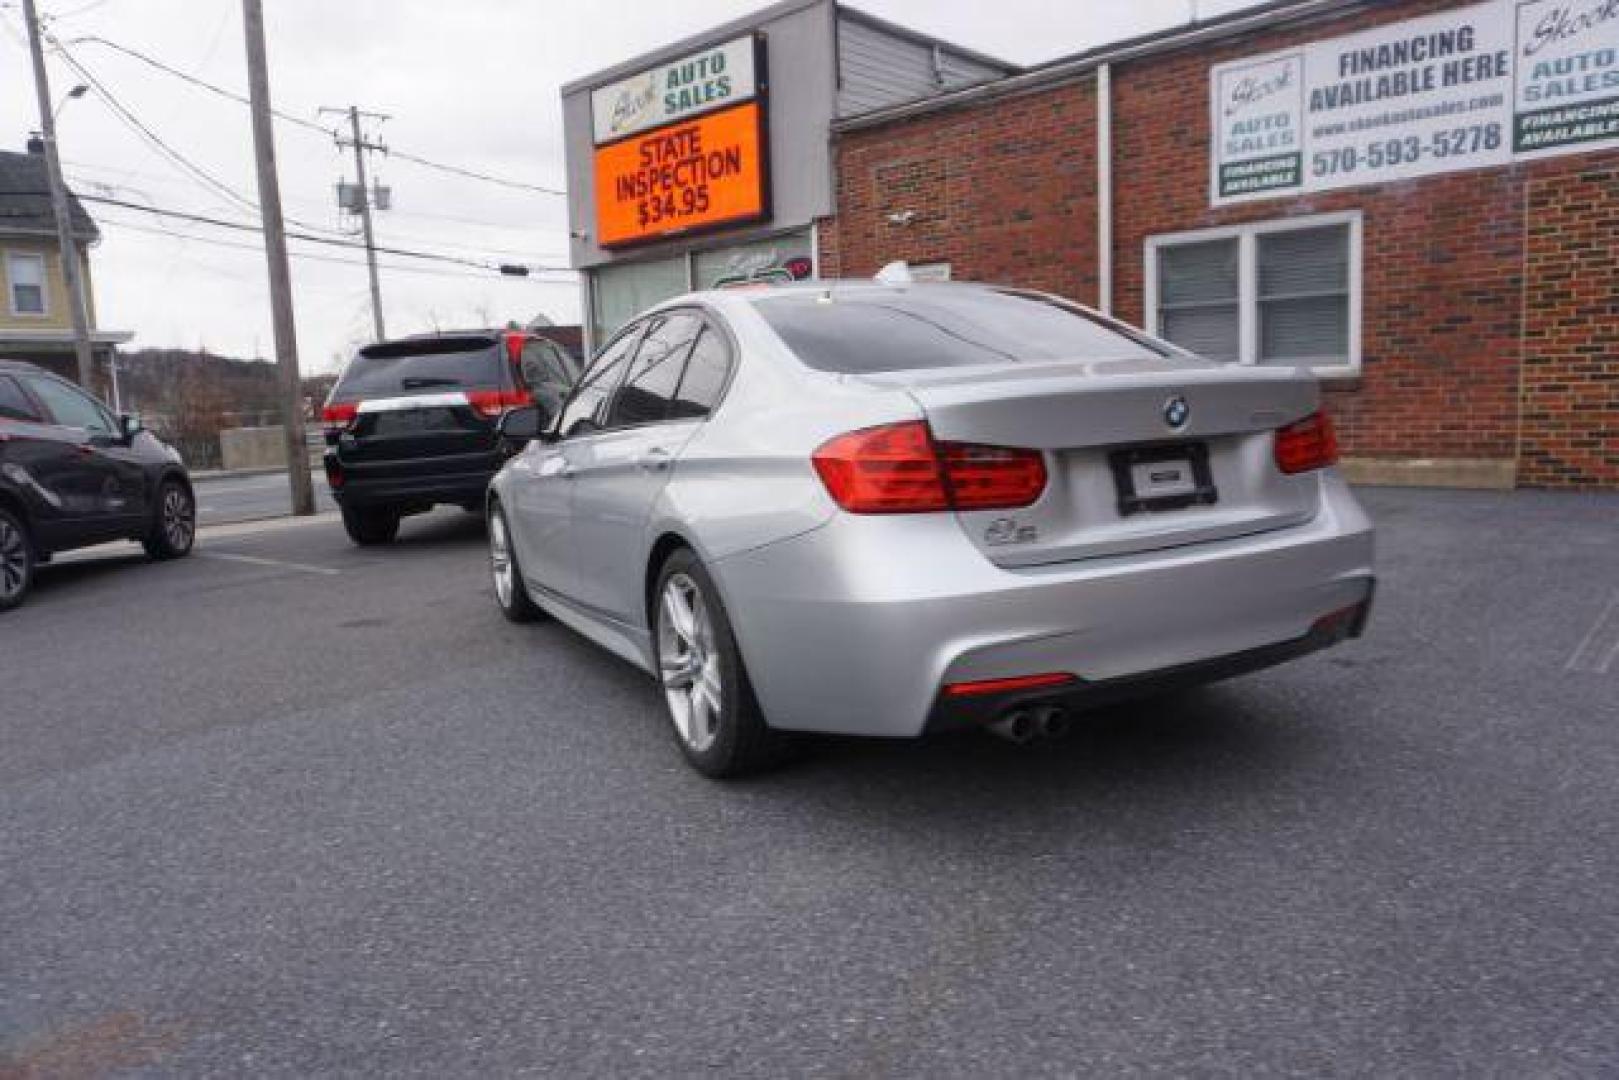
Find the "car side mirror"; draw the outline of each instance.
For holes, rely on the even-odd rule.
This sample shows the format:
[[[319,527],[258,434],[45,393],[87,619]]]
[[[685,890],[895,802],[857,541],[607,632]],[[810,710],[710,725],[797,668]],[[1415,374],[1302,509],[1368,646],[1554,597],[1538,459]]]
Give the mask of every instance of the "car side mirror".
[[[497,423],[497,430],[499,437],[514,450],[539,436],[547,424],[549,418],[543,406],[536,404],[517,406],[505,412]]]
[[[118,417],[119,430],[122,437],[125,441],[132,441],[137,434],[144,430],[144,426],[139,416],[135,414],[124,413]]]

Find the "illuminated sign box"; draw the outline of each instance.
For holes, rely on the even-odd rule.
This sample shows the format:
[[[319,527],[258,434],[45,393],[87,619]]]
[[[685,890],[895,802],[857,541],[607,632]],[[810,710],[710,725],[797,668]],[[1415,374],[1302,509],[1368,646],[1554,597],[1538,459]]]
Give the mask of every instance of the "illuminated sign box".
[[[622,246],[714,227],[763,219],[769,215],[768,158],[762,101],[754,100],[598,147],[594,159],[597,242],[603,247]]]

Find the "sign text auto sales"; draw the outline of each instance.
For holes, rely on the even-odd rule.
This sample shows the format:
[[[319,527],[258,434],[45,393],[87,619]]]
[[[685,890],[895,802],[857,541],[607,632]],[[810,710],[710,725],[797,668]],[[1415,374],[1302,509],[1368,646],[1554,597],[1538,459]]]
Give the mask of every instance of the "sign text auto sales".
[[[1492,0],[1279,52],[1218,65],[1211,70],[1211,109],[1215,135],[1211,171],[1212,200],[1220,203],[1378,183],[1619,144],[1619,0]]]

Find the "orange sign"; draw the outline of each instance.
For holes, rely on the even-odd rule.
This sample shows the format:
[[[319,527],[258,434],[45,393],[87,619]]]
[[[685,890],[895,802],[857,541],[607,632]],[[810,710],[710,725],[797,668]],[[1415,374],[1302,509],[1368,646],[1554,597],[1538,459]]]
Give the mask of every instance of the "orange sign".
[[[761,102],[752,101],[689,121],[675,124],[598,148],[595,152],[595,186],[598,243],[604,247],[624,245],[718,225],[768,216],[766,148],[762,139]]]

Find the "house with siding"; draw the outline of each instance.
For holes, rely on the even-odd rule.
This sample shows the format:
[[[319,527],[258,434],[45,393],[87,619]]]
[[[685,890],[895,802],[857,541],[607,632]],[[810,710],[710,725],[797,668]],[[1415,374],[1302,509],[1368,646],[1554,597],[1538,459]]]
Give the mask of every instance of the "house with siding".
[[[25,153],[0,151],[0,281],[5,291],[0,303],[0,358],[33,362],[76,380],[77,368],[67,290],[61,264],[56,223],[50,198],[46,160],[36,140]],[[72,192],[68,193],[72,233],[85,291],[86,311],[99,378],[105,379],[116,347],[133,339],[133,332],[98,329],[89,249],[99,240],[98,227]]]

